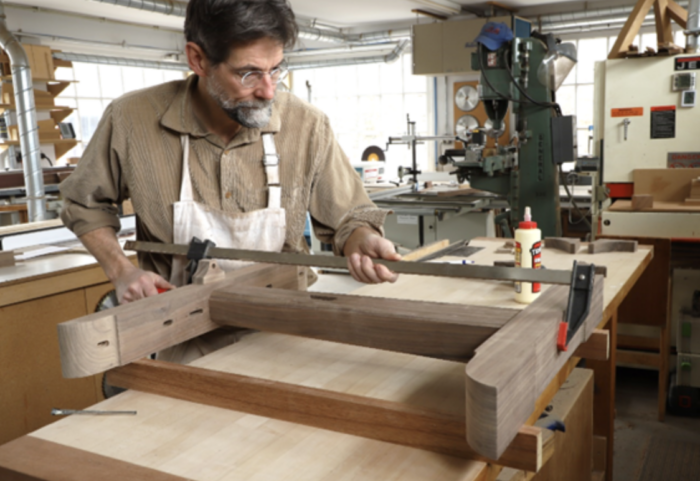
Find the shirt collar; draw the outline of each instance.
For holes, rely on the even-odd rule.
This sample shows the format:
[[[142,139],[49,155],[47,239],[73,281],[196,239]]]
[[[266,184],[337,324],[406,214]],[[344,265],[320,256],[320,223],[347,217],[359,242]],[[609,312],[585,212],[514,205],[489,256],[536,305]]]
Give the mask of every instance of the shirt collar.
[[[211,135],[195,115],[192,106],[192,94],[197,85],[198,76],[192,74],[176,93],[160,121],[161,125],[182,134],[188,134],[195,137],[206,137]],[[230,143],[237,145],[254,142],[260,139],[261,133],[276,133],[280,131],[281,119],[276,101],[273,105],[270,121],[267,126],[260,128],[249,128],[243,127]]]

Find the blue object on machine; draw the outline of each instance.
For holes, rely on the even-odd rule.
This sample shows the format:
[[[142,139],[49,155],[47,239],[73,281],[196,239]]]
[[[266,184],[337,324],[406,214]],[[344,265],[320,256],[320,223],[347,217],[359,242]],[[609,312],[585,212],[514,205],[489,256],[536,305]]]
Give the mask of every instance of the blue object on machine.
[[[477,42],[482,44],[488,49],[492,51],[498,50],[504,43],[511,41],[514,37],[512,30],[504,23],[492,22],[488,22],[483,26],[481,31],[475,40]]]

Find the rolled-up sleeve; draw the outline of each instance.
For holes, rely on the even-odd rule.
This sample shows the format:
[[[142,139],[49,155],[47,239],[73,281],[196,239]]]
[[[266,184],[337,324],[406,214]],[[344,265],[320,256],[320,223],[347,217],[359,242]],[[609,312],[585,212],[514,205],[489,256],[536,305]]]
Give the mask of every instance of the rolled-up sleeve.
[[[383,236],[383,223],[389,211],[378,208],[369,198],[357,173],[337,142],[330,126],[328,119],[324,116],[324,121],[319,126],[315,135],[319,142],[317,167],[313,182],[309,209],[315,234],[323,242],[332,244],[335,255],[342,255],[345,243],[357,227],[370,227]]]
[[[113,124],[113,110],[111,104],[106,110],[95,132],[83,154],[74,172],[60,184],[60,191],[64,200],[64,207],[61,213],[61,218],[66,226],[78,236],[103,227],[111,227],[117,231],[121,228],[116,204],[119,204],[128,197],[128,190],[123,179],[119,158],[120,143]]]

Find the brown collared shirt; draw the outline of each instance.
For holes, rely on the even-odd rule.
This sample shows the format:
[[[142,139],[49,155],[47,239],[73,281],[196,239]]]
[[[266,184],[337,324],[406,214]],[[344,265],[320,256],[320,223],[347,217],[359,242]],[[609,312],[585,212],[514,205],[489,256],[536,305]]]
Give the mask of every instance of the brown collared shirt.
[[[193,76],[186,80],[172,82],[127,94],[112,102],[105,112],[75,171],[60,187],[65,203],[61,216],[66,226],[79,236],[102,227],[120,228],[116,205],[131,198],[137,217],[137,236],[139,240],[169,243],[173,241],[173,203],[179,200],[183,156],[180,135],[190,135],[190,167],[194,200],[207,206],[231,213],[241,213],[265,208],[267,204],[267,188],[264,168],[261,133],[272,132],[280,159],[280,180],[287,227],[284,251],[307,251],[303,236],[306,212],[310,212],[315,233],[321,241],[332,244],[336,254],[340,254],[347,239],[356,227],[367,226],[381,232],[386,212],[375,207],[364,191],[361,181],[335,139],[327,117],[319,110],[288,93],[278,91],[268,126],[261,129],[243,127],[227,145],[216,135],[208,132],[194,115],[190,98],[198,77]],[[139,254],[140,266],[169,278],[172,258],[167,256]]]

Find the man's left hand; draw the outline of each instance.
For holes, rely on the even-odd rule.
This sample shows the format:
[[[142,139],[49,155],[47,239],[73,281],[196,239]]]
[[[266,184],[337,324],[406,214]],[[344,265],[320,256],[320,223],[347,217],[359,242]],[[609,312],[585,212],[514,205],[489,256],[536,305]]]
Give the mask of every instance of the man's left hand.
[[[371,284],[386,282],[395,282],[399,276],[383,265],[373,263],[371,258],[379,258],[394,261],[400,261],[402,256],[395,252],[394,244],[370,228],[360,227],[354,230],[346,242],[343,251],[344,255],[348,258],[348,268],[353,278],[360,282]]]

